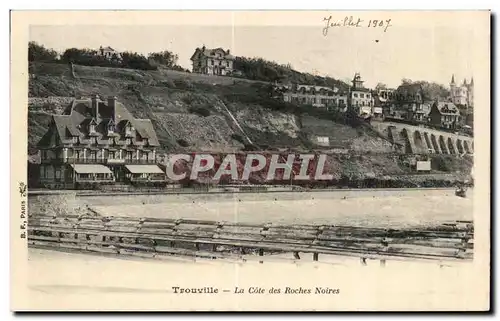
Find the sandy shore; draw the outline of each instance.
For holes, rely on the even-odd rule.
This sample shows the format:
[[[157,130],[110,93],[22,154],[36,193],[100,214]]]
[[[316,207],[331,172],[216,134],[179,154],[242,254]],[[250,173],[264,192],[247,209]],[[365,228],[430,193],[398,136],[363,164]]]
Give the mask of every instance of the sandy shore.
[[[430,189],[428,190],[376,190],[321,192],[236,193],[219,194],[161,195],[83,196],[76,197],[70,194],[62,196],[38,196],[29,198],[29,210],[37,211],[38,204],[49,201],[62,203],[67,209],[82,208],[88,205],[104,215],[113,216],[130,216],[176,218],[259,223],[266,222],[317,224],[331,224],[379,227],[392,226],[409,226],[426,225],[457,220],[472,220],[473,214],[472,190],[469,198],[455,197],[453,189]]]

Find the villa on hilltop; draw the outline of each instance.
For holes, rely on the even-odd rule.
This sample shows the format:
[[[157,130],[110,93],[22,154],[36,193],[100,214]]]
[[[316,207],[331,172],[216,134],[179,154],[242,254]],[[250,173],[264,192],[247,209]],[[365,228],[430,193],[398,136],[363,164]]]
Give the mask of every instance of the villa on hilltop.
[[[233,62],[235,57],[230,54],[230,50],[225,50],[221,48],[209,49],[204,46],[201,48],[196,48],[196,49],[190,60],[192,61],[193,66],[192,73],[198,73],[210,75],[230,75],[233,71]]]
[[[121,53],[112,48],[108,46],[104,47],[100,46],[100,47],[97,52],[98,55],[103,57],[109,60],[116,60],[121,61],[122,59],[122,57]]]
[[[109,97],[105,102],[95,95],[87,99],[76,99],[72,101],[61,115],[52,115],[48,130],[40,140],[37,145],[41,155],[40,172],[40,183],[46,187],[59,188],[73,188],[100,183],[124,182],[129,183],[147,183],[164,182],[165,174],[158,166],[156,160],[156,150],[159,146],[159,142],[151,120],[134,118],[124,105],[117,101],[116,97]]]

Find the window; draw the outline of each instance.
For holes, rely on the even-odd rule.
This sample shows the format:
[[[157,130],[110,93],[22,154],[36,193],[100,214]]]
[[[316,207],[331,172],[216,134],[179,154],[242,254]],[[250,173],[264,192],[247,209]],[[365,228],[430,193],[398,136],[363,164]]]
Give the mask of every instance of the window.
[[[353,93],[353,97],[357,98],[358,96],[358,94],[357,93]]]
[[[108,134],[110,134],[114,132],[115,128],[115,126],[111,124],[109,125],[108,126]]]
[[[127,136],[132,134],[132,128],[130,124],[131,123],[127,124],[125,132],[127,133],[125,133]]]
[[[210,61],[212,66],[214,65],[214,61],[212,60]]]
[[[129,138],[126,139],[126,144],[129,145],[131,144],[131,139]]]
[[[95,124],[90,124],[89,132],[91,133],[95,133]]]
[[[227,67],[231,66],[230,65],[229,61],[226,61],[226,62]]]
[[[364,94],[362,92],[360,95],[360,98],[364,98]]]
[[[366,97],[369,98],[370,98],[370,94],[367,94]]]

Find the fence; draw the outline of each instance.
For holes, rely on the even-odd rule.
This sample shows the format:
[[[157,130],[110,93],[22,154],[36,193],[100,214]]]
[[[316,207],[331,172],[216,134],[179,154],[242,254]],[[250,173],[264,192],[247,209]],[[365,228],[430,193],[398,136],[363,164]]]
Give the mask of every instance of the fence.
[[[299,253],[309,253],[313,255],[313,260],[318,262],[320,254],[359,257],[363,263],[366,259],[389,260],[419,259],[424,260],[471,260],[473,256],[473,223],[469,221],[458,221],[433,227],[400,229],[368,228],[364,227],[321,225],[247,224],[198,220],[114,217],[101,217],[95,211],[92,215],[81,216],[71,215],[61,217],[39,216],[30,217],[28,228],[28,241],[31,246],[74,249],[84,251],[155,257],[174,255],[215,258],[243,258],[249,255],[262,261],[264,253],[293,253],[294,259],[300,259]]]

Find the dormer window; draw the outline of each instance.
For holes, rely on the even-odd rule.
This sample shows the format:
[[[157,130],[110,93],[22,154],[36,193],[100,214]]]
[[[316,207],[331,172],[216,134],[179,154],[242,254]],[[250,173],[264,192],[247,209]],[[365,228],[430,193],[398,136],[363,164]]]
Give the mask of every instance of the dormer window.
[[[131,123],[129,122],[128,122],[125,127],[125,135],[128,136],[132,136],[133,134],[134,129]]]
[[[96,133],[96,128],[97,122],[96,124],[95,118],[94,120],[93,118],[89,124],[89,134],[93,134]]]
[[[114,124],[109,124],[108,127],[108,135],[111,134],[113,134],[115,130],[115,128]]]

